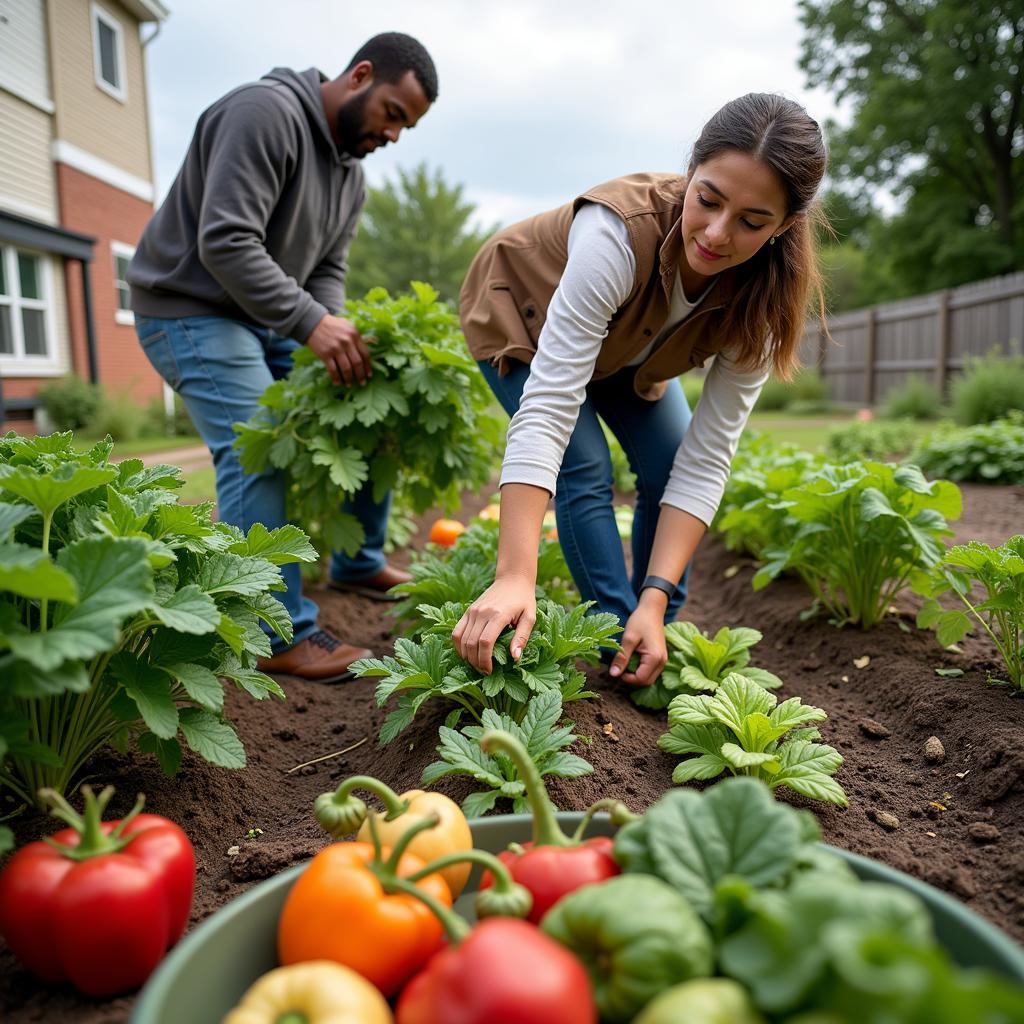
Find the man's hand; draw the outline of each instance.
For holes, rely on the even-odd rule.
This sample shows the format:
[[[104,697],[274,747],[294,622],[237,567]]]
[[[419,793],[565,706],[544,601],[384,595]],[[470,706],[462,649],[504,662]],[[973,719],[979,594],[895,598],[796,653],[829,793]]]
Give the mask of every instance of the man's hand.
[[[628,620],[620,643],[622,648],[613,659],[610,669],[611,676],[621,676],[622,680],[630,685],[649,686],[656,681],[667,661],[667,647],[664,631],[664,615],[667,602],[660,591],[644,590],[637,607]],[[625,671],[634,651],[639,657],[639,663],[634,673]]]
[[[343,381],[346,386],[351,386],[354,380],[363,385],[372,374],[371,359],[366,340],[349,320],[326,314],[307,339],[307,345],[323,362],[333,383],[338,387]]]

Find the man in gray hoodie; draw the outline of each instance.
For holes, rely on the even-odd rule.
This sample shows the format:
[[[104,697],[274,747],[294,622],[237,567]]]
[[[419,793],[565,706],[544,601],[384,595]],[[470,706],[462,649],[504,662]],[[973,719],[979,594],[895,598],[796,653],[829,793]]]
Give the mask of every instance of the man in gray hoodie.
[[[304,342],[322,359],[335,385],[360,386],[371,372],[368,345],[353,324],[335,314],[344,308],[347,254],[366,195],[360,159],[415,125],[437,97],[437,77],[431,57],[418,41],[402,33],[384,33],[363,44],[343,73],[331,81],[314,68],[301,73],[280,68],[220,98],[201,115],[185,160],[164,201],[146,227],[128,273],[137,335],[152,365],[180,396],[213,455],[220,519],[246,530],[257,521],[272,529],[286,523],[284,479],[280,471],[246,474],[233,447],[233,423],[249,419],[266,387],[290,371],[293,351]],[[351,678],[350,664],[371,651],[344,643],[317,625],[318,607],[302,593],[299,565],[282,568],[287,590],[279,597],[293,619],[294,643],[286,648],[273,636],[272,656],[259,661],[261,670],[325,683]],[[387,564],[383,551],[390,497],[376,503],[369,483],[345,508],[359,518],[367,538],[356,556],[332,555],[331,585],[380,599],[408,574]]]

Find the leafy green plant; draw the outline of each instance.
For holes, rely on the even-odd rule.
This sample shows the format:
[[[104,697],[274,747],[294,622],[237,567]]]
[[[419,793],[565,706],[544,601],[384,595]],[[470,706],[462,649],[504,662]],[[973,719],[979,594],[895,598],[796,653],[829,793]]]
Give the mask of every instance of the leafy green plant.
[[[316,557],[305,535],[292,525],[271,532],[258,523],[247,533],[211,520],[212,504],[180,505],[174,491],[184,483],[179,469],[166,465],[147,468],[136,458],[111,465],[109,439],[80,454],[74,450],[70,433],[27,439],[12,433],[0,440],[0,679],[0,735],[7,757],[0,770],[0,785],[28,805],[44,785],[63,794],[76,780],[92,753],[108,743],[123,747],[133,735],[142,751],[156,755],[165,771],[173,776],[182,761],[180,737],[196,752],[218,766],[244,767],[244,750],[224,713],[224,679],[259,699],[284,695],[277,683],[255,669],[256,658],[271,651],[262,623],[287,642],[292,636],[289,616],[270,591],[284,589],[278,566]]]
[[[103,400],[102,390],[98,385],[85,380],[77,375],[72,373],[40,388],[38,393],[47,417],[56,431],[79,430],[91,425]]]
[[[616,617],[605,613],[587,614],[588,602],[569,611],[548,600],[538,603],[536,625],[518,661],[508,651],[513,632],[508,630],[494,645],[492,674],[485,676],[459,657],[450,636],[468,604],[447,603],[439,608],[422,606],[420,610],[432,624],[420,643],[402,637],[396,641],[394,657],[359,660],[352,667],[360,678],[380,678],[374,695],[381,707],[397,694],[397,706],[388,715],[381,730],[380,743],[387,744],[410,725],[423,704],[433,698],[456,706],[446,725],[454,728],[464,713],[481,723],[484,709],[489,707],[520,723],[534,694],[552,690],[559,693],[563,702],[593,697],[594,693],[585,689],[585,675],[576,666],[577,659],[594,665],[602,648],[618,648],[614,636],[622,629]]]
[[[681,692],[715,691],[728,675],[736,673],[750,679],[767,690],[781,686],[783,680],[766,670],[750,665],[750,649],[764,637],[758,630],[741,627],[734,628],[722,627],[712,640],[691,622],[673,622],[664,627],[669,652],[667,664],[658,680],[650,686],[635,689],[631,697],[638,706],[658,709],[667,707],[674,696]]]
[[[493,582],[496,568],[499,525],[497,521],[478,519],[471,523],[450,548],[423,552],[410,565],[412,580],[394,587],[395,592],[404,595],[391,611],[404,626],[406,636],[420,636],[431,622],[418,611],[421,605],[439,607],[449,602],[469,604]],[[558,541],[541,536],[538,551],[536,595],[538,600],[550,600],[564,607],[577,605],[579,598]]]
[[[362,301],[349,300],[345,314],[365,336],[372,337],[372,377],[362,386],[335,388],[320,360],[306,347],[296,351],[293,371],[269,387],[261,399],[263,409],[247,423],[235,425],[242,464],[249,473],[273,467],[286,473],[289,481],[289,516],[308,530],[319,548],[355,552],[363,541],[363,528],[354,516],[340,513],[339,502],[370,480],[376,500],[393,490],[396,509],[417,514],[435,506],[451,512],[459,506],[462,490],[479,488],[491,478],[503,435],[501,420],[491,412],[492,397],[475,363],[466,355],[456,313],[427,285],[413,281],[412,292],[393,299],[381,288],[371,290]]]
[[[731,550],[745,552],[760,560],[769,547],[785,546],[799,526],[779,504],[782,494],[787,490],[800,484],[825,463],[823,457],[789,443],[778,443],[767,432],[749,431],[741,440],[713,527],[718,532],[722,533],[725,544]]]
[[[856,462],[841,466],[827,465],[799,485],[786,490],[774,507],[782,509],[799,524],[785,548],[770,548],[763,553],[767,561],[753,577],[754,590],[760,590],[786,570],[799,574],[814,595],[814,604],[805,617],[824,607],[836,625],[855,624],[867,629],[879,622],[898,593],[908,585],[923,586],[931,569],[938,563],[945,549],[943,537],[953,535],[945,520],[958,518],[962,510],[959,488],[949,481],[927,481],[915,465],[896,466],[874,462]]]
[[[1012,410],[1005,418],[965,428],[942,423],[922,440],[909,458],[930,476],[941,477],[956,481],[973,481],[998,484],[1024,484],[1024,411]]]
[[[636,492],[636,477],[629,465],[628,458],[617,438],[613,434],[606,424],[602,420],[601,425],[608,447],[611,461],[614,490],[626,493]]]
[[[513,813],[529,813],[530,807],[526,788],[512,759],[502,752],[484,753],[478,742],[485,732],[496,729],[507,732],[521,742],[541,775],[573,779],[593,773],[593,767],[584,759],[565,750],[580,738],[572,733],[574,722],[558,724],[562,714],[562,699],[556,690],[548,690],[538,694],[529,701],[520,722],[489,707],[482,710],[481,725],[468,726],[459,731],[447,726],[440,727],[440,744],[437,749],[442,759],[424,768],[422,782],[425,787],[446,776],[467,775],[489,788],[472,793],[463,800],[462,807],[468,817],[480,816],[493,809],[497,800],[503,797],[511,799]]]
[[[888,391],[882,404],[881,414],[887,419],[895,420],[907,418],[914,420],[937,420],[942,403],[938,390],[927,379],[917,374],[911,374],[901,386]]]
[[[997,349],[983,357],[967,357],[963,373],[952,379],[950,386],[950,405],[953,417],[959,424],[966,426],[989,422],[1006,417],[1011,411],[1024,409],[1024,356],[1018,354],[1003,358]]]
[[[712,695],[677,694],[669,705],[669,731],[658,738],[659,748],[676,755],[700,755],[681,762],[673,772],[673,783],[713,778],[726,771],[763,780],[772,790],[784,786],[813,799],[846,806],[845,792],[832,777],[844,761],[835,748],[815,742],[821,738],[817,729],[807,727],[809,723],[828,718],[823,709],[803,705],[797,696],[778,704],[777,698],[751,679],[731,673]]]
[[[758,398],[756,408],[758,412],[787,410],[797,415],[810,414],[827,410],[830,406],[827,383],[819,371],[810,367],[805,367],[797,372],[788,382],[772,376],[766,382]]]
[[[911,419],[891,421],[853,421],[841,427],[830,430],[826,438],[825,451],[829,459],[838,462],[856,459],[861,460],[886,460],[909,453],[919,435]]]
[[[939,642],[946,646],[958,642],[972,629],[972,617],[992,639],[1006,668],[1009,683],[1024,692],[1024,535],[1018,533],[996,549],[977,540],[950,548],[933,575],[929,596],[918,615],[917,622],[923,628],[935,628]],[[943,593],[953,593],[966,609],[945,610],[937,599]],[[976,585],[984,591],[984,600],[978,601],[971,593]]]

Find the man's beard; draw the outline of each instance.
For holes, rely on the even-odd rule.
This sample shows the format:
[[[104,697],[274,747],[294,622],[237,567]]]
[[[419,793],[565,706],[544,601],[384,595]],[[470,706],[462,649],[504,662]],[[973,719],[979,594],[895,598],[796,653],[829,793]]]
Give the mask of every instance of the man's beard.
[[[354,96],[339,107],[336,119],[336,129],[338,137],[338,147],[341,152],[361,160],[370,150],[369,143],[376,141],[382,146],[388,141],[365,130],[365,110],[372,88]]]

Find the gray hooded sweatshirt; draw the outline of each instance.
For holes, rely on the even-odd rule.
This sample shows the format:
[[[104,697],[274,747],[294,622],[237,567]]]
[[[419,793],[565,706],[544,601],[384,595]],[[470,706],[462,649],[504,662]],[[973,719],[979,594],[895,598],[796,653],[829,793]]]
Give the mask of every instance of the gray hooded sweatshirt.
[[[145,229],[128,271],[132,310],[139,316],[170,318],[207,315],[230,317],[270,328],[281,334],[304,342],[325,314],[341,311],[345,298],[346,257],[366,194],[360,162],[338,151],[328,126],[319,87],[326,79],[315,67],[301,73],[278,67],[258,81],[239,87],[218,100],[201,115],[182,166],[165,199]]]

